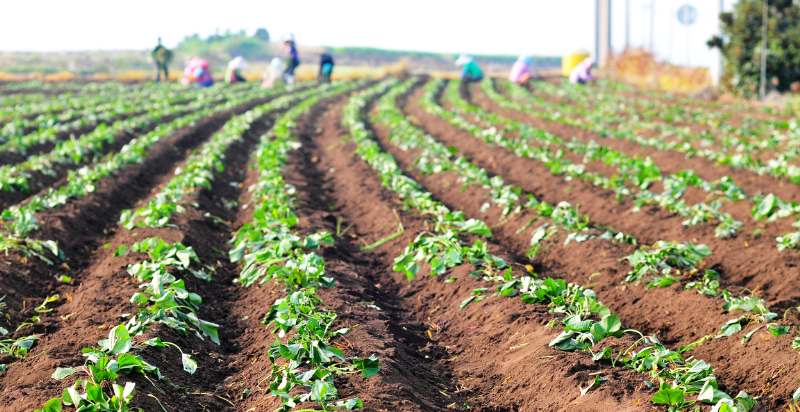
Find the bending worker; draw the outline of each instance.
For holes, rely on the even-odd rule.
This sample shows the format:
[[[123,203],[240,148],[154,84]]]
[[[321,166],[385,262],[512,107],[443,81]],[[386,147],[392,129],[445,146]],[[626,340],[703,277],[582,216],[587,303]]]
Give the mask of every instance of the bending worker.
[[[592,73],[592,69],[593,63],[590,57],[587,57],[572,70],[569,77],[570,82],[574,84],[585,84],[593,79]]]
[[[456,65],[462,67],[461,77],[461,81],[465,83],[473,82],[477,82],[483,79],[483,72],[473,58],[467,55],[462,55],[455,61]]]
[[[284,65],[283,60],[279,57],[274,57],[271,61],[270,66],[265,69],[262,80],[262,87],[267,88],[279,85],[283,83],[282,77],[284,70]]]
[[[182,84],[187,85],[194,84],[201,87],[208,87],[213,85],[213,80],[209,69],[209,65],[207,61],[194,56],[188,63],[184,71],[184,75],[181,81]]]
[[[168,67],[173,57],[173,52],[162,45],[162,38],[159,37],[157,46],[152,50],[151,54],[156,70],[156,81],[161,82],[161,73],[163,72],[165,81],[169,81],[168,71]]]
[[[531,78],[532,74],[533,58],[530,56],[524,56],[519,56],[519,57],[513,65],[510,72],[509,76],[509,80],[518,84],[523,84],[527,82]]]
[[[335,64],[332,56],[328,53],[324,53],[320,55],[320,64],[318,76],[319,83],[330,83],[333,70]]]
[[[229,84],[237,83],[246,81],[245,77],[243,76],[242,72],[246,67],[246,62],[241,56],[237,56],[228,63],[225,75],[225,82]]]

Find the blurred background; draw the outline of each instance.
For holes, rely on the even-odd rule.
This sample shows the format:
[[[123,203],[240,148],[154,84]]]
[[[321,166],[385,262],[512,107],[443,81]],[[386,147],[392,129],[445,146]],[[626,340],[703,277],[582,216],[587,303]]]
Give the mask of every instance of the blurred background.
[[[259,78],[271,57],[281,54],[280,39],[291,32],[296,37],[302,64],[297,77],[314,76],[317,56],[326,50],[336,56],[338,77],[405,71],[426,72],[444,76],[455,75],[454,58],[460,53],[470,53],[491,73],[505,73],[519,55],[532,55],[539,75],[563,75],[585,55],[594,58],[600,74],[646,87],[693,93],[722,91],[749,96],[791,91],[800,66],[797,4],[791,0],[580,0],[539,1],[432,1],[410,0],[402,2],[294,0],[288,1],[229,0],[223,3],[142,0],[135,2],[84,0],[67,2],[51,0],[30,0],[5,4],[0,21],[0,80],[145,80],[152,76],[150,52],[160,37],[175,54],[173,76],[178,76],[180,68],[193,55],[209,60],[212,70],[221,72],[232,57],[243,56],[248,62],[247,77]]]

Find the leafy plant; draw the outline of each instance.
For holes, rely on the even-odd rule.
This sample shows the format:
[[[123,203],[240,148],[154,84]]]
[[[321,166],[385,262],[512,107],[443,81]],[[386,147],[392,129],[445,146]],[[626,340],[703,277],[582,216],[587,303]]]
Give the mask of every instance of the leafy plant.
[[[680,275],[687,271],[694,270],[703,259],[711,255],[710,249],[705,245],[697,245],[690,243],[682,243],[659,241],[652,245],[641,248],[625,258],[631,266],[631,270],[626,277],[627,282],[638,281],[650,276]]]
[[[267,92],[252,91],[227,99],[223,104],[213,105],[214,100],[203,100],[196,102],[191,113],[159,125],[153,130],[131,140],[117,152],[108,154],[95,162],[69,173],[64,184],[58,187],[52,187],[29,198],[24,202],[5,209],[0,214],[5,223],[0,234],[0,252],[7,253],[12,250],[18,250],[25,254],[38,257],[49,263],[53,263],[53,259],[43,252],[48,249],[58,258],[62,257],[60,250],[54,249],[55,243],[48,240],[31,239],[30,235],[38,229],[34,214],[47,209],[60,207],[72,199],[79,198],[94,192],[98,183],[128,165],[142,162],[148,155],[148,149],[161,139],[206,117],[229,109]],[[167,111],[152,114],[160,118],[177,114]]]
[[[374,355],[364,358],[347,357],[332,341],[348,332],[347,328],[335,328],[337,317],[334,312],[324,309],[321,300],[316,292],[318,288],[335,286],[335,280],[326,274],[324,259],[313,251],[333,243],[333,236],[326,232],[317,232],[303,237],[293,232],[298,219],[294,212],[294,188],[283,179],[282,170],[290,151],[298,147],[294,129],[296,119],[323,99],[349,90],[358,84],[346,83],[329,89],[323,88],[292,107],[276,120],[271,131],[261,138],[255,157],[259,180],[252,187],[252,203],[255,208],[250,221],[245,223],[235,234],[229,254],[231,261],[244,263],[236,283],[246,286],[269,281],[277,282],[285,288],[287,295],[276,300],[263,320],[277,332],[278,337],[268,350],[272,365],[269,381],[270,393],[281,400],[280,410],[289,410],[304,402],[316,402],[324,411],[331,408],[354,409],[363,408],[363,402],[357,398],[340,400],[334,380],[337,375],[359,373],[366,379],[380,372],[379,361]]]

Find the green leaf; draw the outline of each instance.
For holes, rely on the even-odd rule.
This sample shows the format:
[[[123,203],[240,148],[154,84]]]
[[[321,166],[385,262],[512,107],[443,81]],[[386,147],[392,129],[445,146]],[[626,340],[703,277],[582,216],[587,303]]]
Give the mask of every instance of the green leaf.
[[[771,216],[773,212],[777,209],[778,205],[778,198],[773,194],[771,193],[766,196],[756,205],[754,207],[752,211],[752,216],[757,220],[762,220]]]
[[[33,411],[35,412],[62,412],[62,398],[51,398],[44,404],[42,408],[38,408]]]
[[[655,278],[649,282],[647,286],[651,288],[663,288],[668,287],[675,283],[679,281],[679,279],[671,275],[664,275]]]
[[[604,327],[608,335],[615,335],[621,330],[622,326],[621,322],[618,316],[613,314],[609,314],[602,318],[600,324]]]
[[[340,401],[336,403],[337,408],[343,408],[348,410],[361,409],[364,407],[363,401],[358,398],[352,398],[344,401]]]
[[[475,235],[488,238],[492,236],[491,231],[488,227],[483,221],[475,219],[469,219],[464,221],[462,225],[462,230]]]
[[[657,405],[678,406],[682,405],[684,403],[685,395],[684,391],[682,389],[669,387],[665,385],[661,385],[663,386],[655,393],[651,399],[652,402]]]
[[[182,352],[181,357],[182,364],[184,371],[185,371],[190,374],[194,374],[195,373],[197,369],[197,365],[196,361],[192,359],[190,355],[183,353]]]
[[[132,395],[135,388],[135,383],[133,382],[126,382],[124,388],[123,392],[123,396],[125,399],[129,399]]]
[[[311,399],[318,402],[323,402],[327,400],[332,397],[336,397],[336,389],[333,384],[327,381],[321,380],[316,380],[313,384],[311,390]]]
[[[62,394],[62,398],[64,405],[73,406],[71,405],[77,406],[81,398],[80,394],[77,389],[78,381],[76,383],[69,387],[64,390]]]
[[[50,377],[57,380],[61,380],[75,373],[77,371],[73,368],[69,367],[64,368],[60,367],[58,367]]]
[[[705,403],[714,404],[718,403],[722,399],[726,399],[731,400],[730,396],[726,393],[718,389],[716,379],[712,377],[706,378],[706,380],[698,395],[697,396],[697,400]]]
[[[790,327],[785,325],[781,325],[773,323],[772,323],[767,326],[768,331],[774,336],[779,336],[787,334],[790,332]]]
[[[103,339],[98,342],[101,347],[107,352],[114,354],[124,353],[129,351],[131,347],[131,339],[128,330],[124,324],[120,324],[110,331],[107,339]]]
[[[756,400],[745,391],[740,391],[737,395],[735,399],[738,412],[747,412],[753,409],[756,404]]]
[[[478,301],[480,297],[476,296],[469,296],[462,301],[459,306],[460,309],[463,309],[470,304],[475,301]]]
[[[572,351],[583,348],[573,338],[575,332],[567,332],[565,331],[549,342],[549,347],[550,347],[565,351]]]
[[[145,365],[144,360],[138,355],[130,353],[125,353],[118,356],[116,361],[117,363],[117,367],[120,372],[128,371],[132,371],[142,369]]]
[[[41,242],[43,246],[55,256],[61,256],[60,251],[56,242],[52,240],[48,240]]]
[[[612,355],[613,355],[612,350],[610,347],[606,346],[602,350],[598,352],[593,354],[592,358],[595,362],[606,359],[611,359]]]
[[[176,256],[180,262],[183,268],[188,268],[190,265],[192,254],[187,251],[183,250],[176,252]]]
[[[591,390],[597,387],[603,382],[607,379],[606,378],[599,375],[596,375],[593,380],[588,386],[584,388],[580,388],[581,397],[582,396],[583,396]]]
[[[741,322],[745,319],[742,317],[730,320],[724,324],[721,328],[719,333],[716,337],[727,337],[739,332],[742,330],[742,326]]]
[[[373,354],[369,358],[363,359],[354,359],[353,363],[362,373],[363,378],[368,378],[373,376],[377,374],[380,370],[379,360],[378,360],[377,356]]]
[[[128,246],[126,245],[121,245],[117,247],[114,252],[114,256],[118,257],[127,254],[128,250]]]

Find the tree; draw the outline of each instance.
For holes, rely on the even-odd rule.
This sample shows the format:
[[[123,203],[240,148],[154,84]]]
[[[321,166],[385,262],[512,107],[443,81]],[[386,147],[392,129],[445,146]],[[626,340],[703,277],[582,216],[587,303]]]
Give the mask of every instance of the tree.
[[[707,46],[719,48],[724,58],[725,84],[735,91],[750,97],[758,92],[762,38],[762,14],[763,0],[738,0],[733,12],[725,12],[720,15],[721,29],[721,36],[715,36],[708,40]],[[768,0],[767,41],[767,60],[766,68],[767,78],[772,87],[780,91],[789,90],[792,83],[800,80],[800,14],[800,6],[791,0]]]
[[[253,37],[260,40],[265,42],[269,42],[270,40],[270,35],[266,28],[261,27],[263,28],[258,28],[255,32]]]

